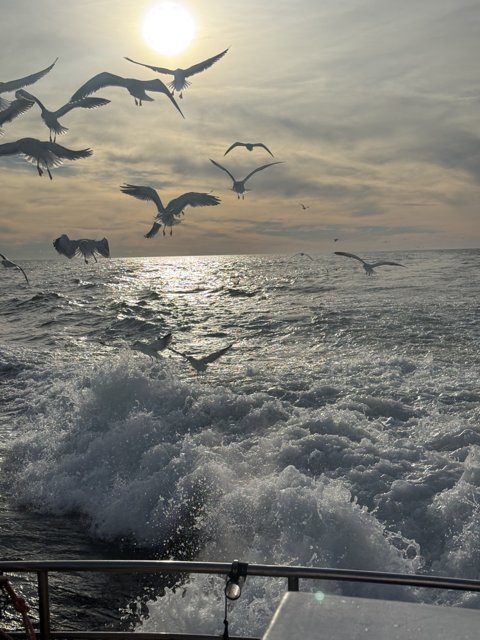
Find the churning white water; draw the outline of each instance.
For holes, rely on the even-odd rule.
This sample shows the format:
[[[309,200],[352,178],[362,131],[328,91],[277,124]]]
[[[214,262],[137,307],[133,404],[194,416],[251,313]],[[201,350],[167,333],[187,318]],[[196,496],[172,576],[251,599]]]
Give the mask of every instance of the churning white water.
[[[2,557],[51,557],[32,523],[51,517],[62,527],[63,557],[80,557],[74,524],[80,518],[92,543],[89,555],[112,554],[119,542],[152,558],[258,562],[424,573],[480,579],[480,519],[479,250],[379,253],[368,257],[400,261],[408,268],[380,267],[376,276],[366,277],[360,265],[341,257],[240,256],[110,260],[97,263],[22,262],[32,286],[19,277],[1,278],[0,391],[3,397],[2,506],[7,533],[0,536]],[[196,576],[184,588],[151,595],[143,630],[222,632],[222,579]],[[263,631],[285,587],[282,581],[248,578],[242,597],[230,611],[232,632],[252,635]],[[175,349],[200,357],[233,341],[234,347],[201,375],[168,349],[155,361],[130,347],[136,340],[151,341],[171,330]],[[415,600],[444,601],[478,607],[476,596],[427,594],[411,589],[322,583],[322,590]],[[26,513],[30,524],[28,532],[14,525]]]

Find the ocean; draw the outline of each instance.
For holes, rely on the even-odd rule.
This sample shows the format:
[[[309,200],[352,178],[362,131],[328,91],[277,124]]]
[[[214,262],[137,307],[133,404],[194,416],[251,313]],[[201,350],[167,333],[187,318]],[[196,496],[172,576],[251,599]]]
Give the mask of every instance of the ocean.
[[[480,310],[480,250],[378,252],[365,257],[398,261],[407,267],[380,267],[368,278],[357,261],[335,255],[291,256],[269,255],[99,259],[86,265],[83,260],[21,261],[31,284],[13,269],[0,269],[1,514],[0,553],[4,559],[164,558],[272,563],[442,575],[480,579]],[[198,575],[182,586],[138,579],[79,576],[54,578],[51,596],[58,608],[52,614],[70,628],[128,625],[141,629],[219,633],[223,630],[223,580]],[[262,634],[285,588],[284,581],[248,577],[242,596],[229,612],[232,634]],[[478,595],[381,586],[321,583],[324,591],[480,608]],[[170,332],[175,350],[198,358],[233,343],[232,348],[200,374],[181,356],[166,349],[157,360],[131,348],[135,341],[150,342]],[[23,588],[34,601],[34,583]]]

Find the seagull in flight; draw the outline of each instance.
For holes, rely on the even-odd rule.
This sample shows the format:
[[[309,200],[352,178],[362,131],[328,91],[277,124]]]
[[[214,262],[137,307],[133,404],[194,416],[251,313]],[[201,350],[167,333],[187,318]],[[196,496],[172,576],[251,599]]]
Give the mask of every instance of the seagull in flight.
[[[310,207],[302,203],[299,203],[300,207],[304,210],[306,210],[310,208]]]
[[[384,265],[405,267],[406,266],[396,262],[388,261],[382,261],[374,263],[368,263],[358,256],[352,253],[340,251],[335,251],[334,254],[352,258],[361,262],[365,271],[366,275],[370,276],[374,274],[374,270],[376,267]]]
[[[183,97],[183,91],[192,84],[186,78],[204,71],[210,67],[227,53],[228,49],[214,56],[192,66],[186,69],[177,68],[176,70],[144,64],[133,60],[127,56],[125,59],[133,63],[150,69],[156,72],[166,74],[173,75],[174,79],[168,85],[172,90],[172,96],[176,90],[179,94],[179,98]]]
[[[96,98],[88,97],[81,99],[76,102],[69,102],[64,105],[55,111],[49,111],[38,98],[32,94],[22,89],[16,91],[15,96],[18,98],[36,102],[41,111],[41,117],[49,130],[51,142],[55,142],[57,136],[67,132],[68,128],[62,126],[58,119],[73,109],[78,108],[94,109],[110,103],[110,101],[102,98]],[[53,141],[52,138],[52,131],[53,133]]]
[[[27,276],[24,270],[17,264],[11,261],[4,255],[0,253],[0,261],[4,268],[14,268],[20,270],[23,274],[28,285],[29,281]]]
[[[125,88],[134,99],[136,105],[141,106],[143,101],[153,101],[155,100],[145,93],[148,91],[157,92],[165,94],[170,100],[182,116],[184,116],[173,96],[165,84],[158,78],[150,80],[141,80],[129,78],[125,78],[108,72],[101,72],[93,77],[81,86],[72,96],[69,102],[76,102],[105,87],[113,86]]]
[[[29,85],[33,84],[49,72],[57,62],[58,58],[56,58],[54,62],[48,67],[40,71],[25,77],[19,79],[3,82],[0,81],[0,94],[3,93],[15,91]],[[0,109],[8,108],[9,102],[0,96]]]
[[[28,161],[36,165],[39,176],[43,175],[45,168],[51,180],[53,179],[49,168],[61,165],[65,159],[70,160],[75,160],[91,156],[93,152],[89,148],[76,151],[72,150],[50,141],[43,141],[33,138],[23,138],[14,142],[6,143],[0,145],[0,156],[19,154]]]
[[[308,254],[304,252],[298,252],[292,256],[292,258],[296,256],[302,256],[307,257],[311,260],[314,261],[313,257]]]
[[[108,240],[105,237],[101,240],[82,239],[76,240],[72,240],[65,234],[63,234],[52,243],[57,252],[71,259],[76,255],[80,254],[84,257],[85,263],[89,264],[87,258],[93,258],[97,263],[96,254],[99,254],[106,258],[110,258],[110,253]]]
[[[226,151],[224,154],[225,157],[232,149],[236,147],[241,146],[245,147],[248,151],[252,151],[254,147],[259,147],[263,148],[273,157],[274,157],[272,152],[268,149],[266,145],[260,142],[256,143],[254,143],[234,142]]]
[[[147,355],[152,359],[160,359],[159,352],[164,350],[168,347],[171,342],[172,338],[172,334],[171,332],[157,340],[149,343],[145,343],[140,341],[135,341],[131,347],[134,351],[135,350],[139,351]]]
[[[198,372],[204,372],[207,368],[208,364],[212,363],[226,353],[233,345],[233,343],[225,347],[208,355],[201,358],[196,358],[169,347],[169,350],[181,356],[186,359],[193,368]]]
[[[268,167],[273,165],[283,163],[281,162],[275,162],[264,165],[254,170],[250,173],[242,180],[236,180],[229,170],[224,167],[215,161],[211,159],[210,160],[213,164],[225,172],[229,175],[233,182],[232,189],[237,195],[238,199],[242,198],[243,200],[245,194],[248,190],[245,188],[245,184],[249,178],[258,172]]]
[[[33,101],[21,98],[18,98],[13,101],[4,109],[0,111],[0,135],[4,135],[4,131],[1,129],[1,125],[7,122],[10,122],[17,117],[25,112],[32,107],[34,103]]]
[[[157,191],[151,187],[147,186],[140,186],[125,184],[120,187],[122,192],[141,200],[150,201],[154,202],[157,208],[157,212],[155,220],[151,229],[144,237],[151,238],[155,236],[163,225],[163,235],[166,235],[165,228],[169,226],[171,236],[173,233],[173,226],[180,223],[180,216],[184,211],[187,206],[197,207],[208,206],[214,206],[220,204],[220,199],[215,196],[206,193],[190,192],[185,193],[169,202],[165,208]]]

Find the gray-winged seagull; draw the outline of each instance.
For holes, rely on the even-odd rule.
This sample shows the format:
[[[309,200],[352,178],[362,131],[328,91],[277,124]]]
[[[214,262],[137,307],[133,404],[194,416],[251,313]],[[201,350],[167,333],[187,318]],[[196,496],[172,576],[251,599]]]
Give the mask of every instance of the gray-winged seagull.
[[[144,237],[149,238],[154,237],[163,225],[163,234],[164,236],[166,227],[170,226],[170,236],[173,232],[173,226],[181,222],[180,217],[184,210],[188,206],[194,207],[213,206],[220,204],[220,199],[207,193],[189,192],[185,193],[169,202],[165,208],[158,193],[154,188],[147,186],[140,186],[128,184],[124,184],[120,188],[122,192],[141,200],[154,202],[157,208],[157,212],[155,220],[151,229]]]
[[[199,73],[209,68],[210,67],[227,53],[228,49],[227,49],[222,52],[201,62],[184,69],[180,68],[172,69],[154,66],[138,62],[126,56],[125,59],[133,63],[150,69],[156,72],[173,75],[174,79],[168,85],[172,90],[173,94],[176,90],[179,94],[179,98],[183,97],[182,92],[191,84],[186,78]]]
[[[334,254],[352,258],[362,263],[364,269],[366,274],[370,276],[374,274],[374,269],[379,266],[385,265],[389,266],[393,266],[406,267],[400,263],[389,261],[381,261],[374,263],[368,263],[358,256],[349,252],[335,251]]]

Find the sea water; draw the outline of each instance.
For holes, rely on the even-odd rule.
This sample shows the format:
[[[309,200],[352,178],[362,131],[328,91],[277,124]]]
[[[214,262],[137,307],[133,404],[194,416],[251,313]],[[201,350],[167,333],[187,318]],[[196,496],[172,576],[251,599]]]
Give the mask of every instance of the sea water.
[[[358,262],[341,256],[227,256],[160,258],[21,262],[32,284],[12,269],[0,271],[0,388],[2,408],[0,555],[6,559],[142,557],[317,566],[480,578],[480,407],[479,249],[372,253],[367,258],[395,260],[407,268],[383,266],[368,278]],[[105,582],[99,580],[73,585],[65,578],[56,579],[62,605],[81,628],[82,607],[135,610],[149,611],[138,624],[141,629],[222,633],[224,579],[197,575],[180,586],[150,584],[147,598],[141,596],[142,585],[125,579],[107,602]],[[285,588],[284,580],[248,578],[241,598],[228,610],[232,634],[262,634]],[[478,596],[394,587],[311,582],[301,587],[332,592],[479,607]],[[167,349],[155,360],[131,348],[135,341],[150,342],[171,331],[174,349],[199,358],[233,342],[233,348],[198,374],[183,357]]]

